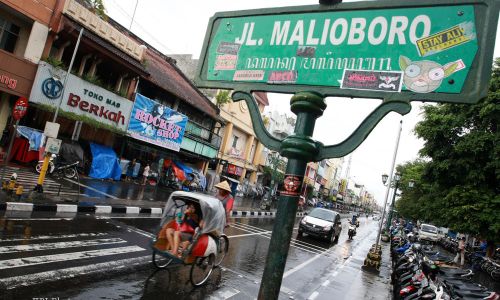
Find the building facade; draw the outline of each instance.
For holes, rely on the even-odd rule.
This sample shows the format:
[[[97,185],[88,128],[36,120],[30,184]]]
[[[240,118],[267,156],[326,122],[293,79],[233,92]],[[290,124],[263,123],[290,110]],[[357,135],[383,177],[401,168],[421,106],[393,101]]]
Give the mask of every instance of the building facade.
[[[262,162],[262,153],[264,146],[256,137],[254,132],[250,115],[248,111],[248,107],[244,101],[227,103],[220,107],[220,117],[225,121],[225,126],[221,129],[219,134],[223,137],[218,156],[218,162],[214,168],[214,173],[216,177],[222,177],[237,181],[241,183],[246,183],[253,185],[257,182],[257,178],[260,172],[258,167]],[[268,104],[267,93],[253,93],[261,113]]]
[[[0,7],[0,126],[0,130],[3,134],[0,145],[0,153],[4,153],[8,142],[9,129],[13,123],[11,116],[13,105],[19,97],[29,98],[30,93],[37,70],[37,64],[41,58],[49,30],[50,24],[58,2],[57,0],[33,1],[0,0]]]
[[[85,144],[94,143],[113,149],[125,162],[135,158],[144,163],[159,163],[163,160],[176,160],[203,173],[208,167],[208,162],[217,156],[221,139],[214,131],[218,123],[218,108],[192,84],[190,80],[176,67],[175,62],[111,19],[105,20],[93,13],[83,2],[72,0],[23,1],[22,7],[17,1],[2,0],[0,7],[0,34],[9,34],[0,54],[6,56],[9,63],[0,65],[0,72],[5,68],[6,86],[0,85],[0,127],[10,112],[16,97],[23,96],[29,99],[30,108],[20,124],[43,131],[46,121],[52,121],[55,108],[59,106],[59,113],[56,122],[60,124],[59,137],[64,142]],[[161,107],[160,111],[167,111],[176,116],[184,115],[187,119],[178,147],[169,147],[133,137],[130,132],[131,113],[138,96],[148,99],[151,108]],[[156,137],[167,132],[167,121],[162,125],[152,119],[144,120],[144,132],[150,125]],[[70,75],[66,76],[71,60],[73,64]],[[166,118],[166,113],[157,119]]]

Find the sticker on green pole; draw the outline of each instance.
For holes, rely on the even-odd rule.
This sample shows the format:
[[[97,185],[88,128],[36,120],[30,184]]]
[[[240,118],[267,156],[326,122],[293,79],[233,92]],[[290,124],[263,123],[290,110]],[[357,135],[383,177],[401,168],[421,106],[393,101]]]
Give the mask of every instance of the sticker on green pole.
[[[339,96],[444,102],[473,103],[486,95],[491,69],[498,17],[499,6],[497,1],[487,0],[458,1],[446,0],[423,0],[415,4],[379,1],[347,3],[331,6],[319,5],[218,13],[211,18],[200,60],[196,82],[200,87],[294,93],[300,91],[313,90],[327,96]]]

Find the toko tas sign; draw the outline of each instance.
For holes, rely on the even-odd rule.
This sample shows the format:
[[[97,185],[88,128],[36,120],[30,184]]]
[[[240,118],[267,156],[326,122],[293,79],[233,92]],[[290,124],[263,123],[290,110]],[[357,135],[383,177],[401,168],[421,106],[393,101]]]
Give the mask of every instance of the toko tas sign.
[[[498,15],[498,2],[491,0],[422,0],[419,4],[381,1],[346,3],[330,6],[323,5],[218,13],[211,19],[207,33],[196,80],[200,87],[287,92],[314,90],[324,95],[435,101],[440,102],[475,102],[486,94],[490,74]]]

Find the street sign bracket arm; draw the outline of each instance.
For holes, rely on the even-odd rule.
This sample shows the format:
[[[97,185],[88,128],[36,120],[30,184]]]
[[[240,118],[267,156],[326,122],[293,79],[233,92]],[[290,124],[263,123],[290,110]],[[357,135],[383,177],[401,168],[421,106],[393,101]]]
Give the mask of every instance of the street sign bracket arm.
[[[243,100],[245,101],[248,107],[251,116],[253,128],[256,136],[259,141],[267,148],[273,151],[280,151],[281,140],[278,139],[272,136],[266,129],[259,110],[254,97],[250,92],[240,91],[235,91],[232,95],[233,102],[237,102]]]
[[[342,157],[352,152],[365,140],[373,129],[386,115],[392,111],[396,112],[402,115],[405,115],[411,111],[411,105],[408,101],[394,100],[389,101],[385,101],[382,103],[366,117],[353,133],[345,140],[338,144],[320,147],[320,151],[317,158],[317,162],[323,159]]]

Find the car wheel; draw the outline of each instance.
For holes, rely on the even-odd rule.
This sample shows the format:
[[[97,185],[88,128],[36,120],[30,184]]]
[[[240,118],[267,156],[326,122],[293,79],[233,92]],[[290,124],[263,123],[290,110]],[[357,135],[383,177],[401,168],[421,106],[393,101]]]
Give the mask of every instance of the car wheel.
[[[334,243],[334,238],[335,240],[334,233],[333,231],[327,235],[327,241],[330,243]]]

